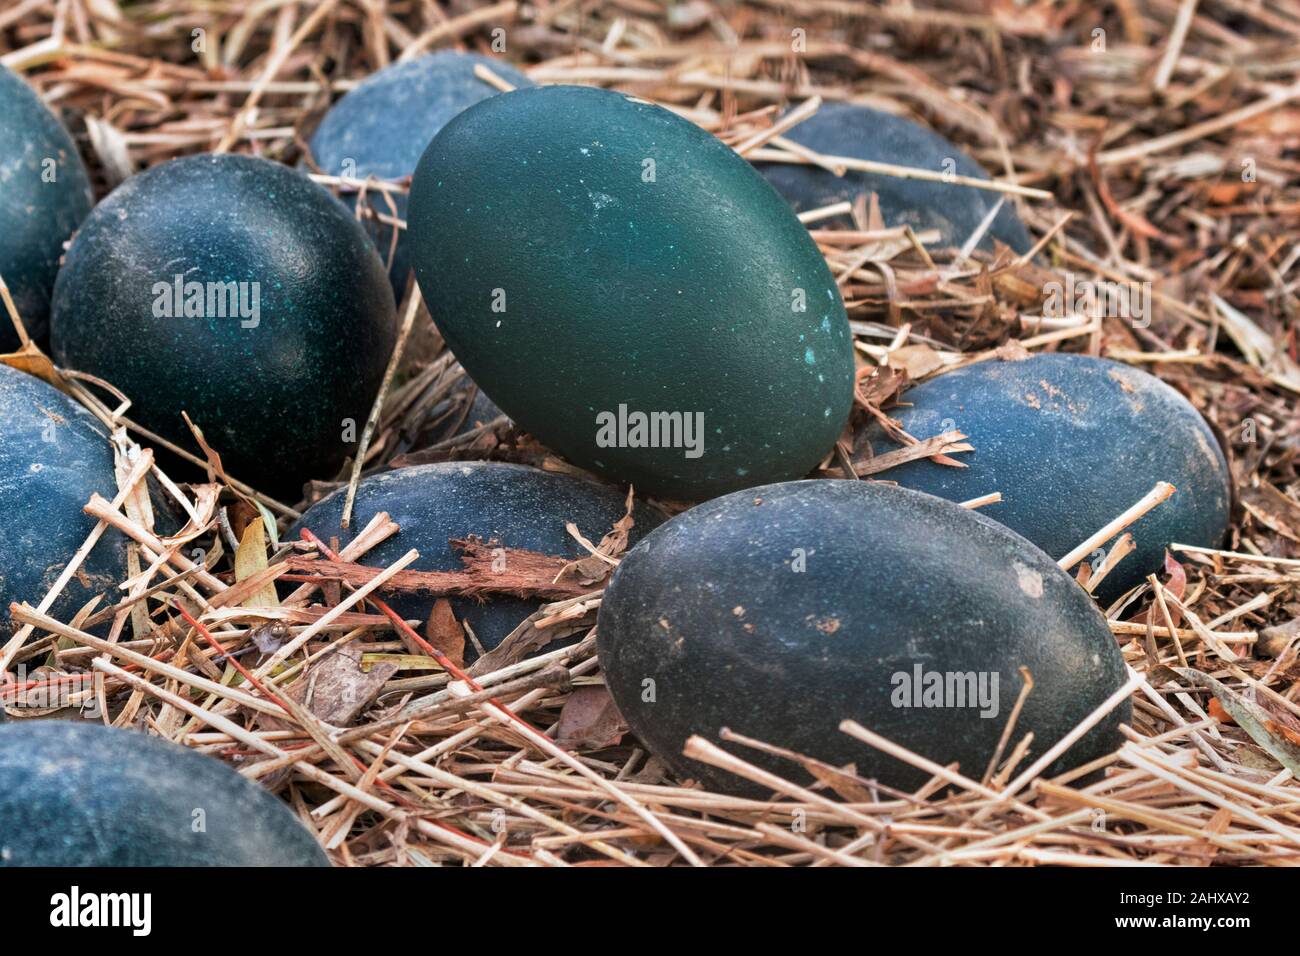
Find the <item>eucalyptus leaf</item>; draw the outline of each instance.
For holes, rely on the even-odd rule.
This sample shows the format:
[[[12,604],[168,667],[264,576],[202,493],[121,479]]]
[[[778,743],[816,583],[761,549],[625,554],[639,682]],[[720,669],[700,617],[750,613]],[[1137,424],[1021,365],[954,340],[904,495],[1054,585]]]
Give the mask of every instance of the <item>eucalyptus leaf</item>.
[[[1213,678],[1191,668],[1171,667],[1172,671],[1192,684],[1209,690],[1233,719],[1249,736],[1295,776],[1300,779],[1300,747],[1269,732],[1265,726],[1274,719],[1257,704]]]

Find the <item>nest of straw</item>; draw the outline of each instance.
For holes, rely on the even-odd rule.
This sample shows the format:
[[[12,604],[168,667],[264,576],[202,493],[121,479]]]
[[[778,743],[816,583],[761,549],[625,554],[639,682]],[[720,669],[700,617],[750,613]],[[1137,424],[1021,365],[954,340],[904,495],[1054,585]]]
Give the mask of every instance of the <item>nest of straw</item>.
[[[277,541],[274,531],[324,491],[368,471],[420,461],[491,457],[569,468],[502,420],[445,441],[437,429],[465,409],[445,403],[461,374],[412,292],[404,306],[406,335],[357,468],[314,485],[295,506],[271,500],[213,468],[200,446],[180,450],[211,469],[209,483],[163,486],[186,505],[190,525],[163,540],[128,502],[146,471],[164,479],[124,406],[83,380],[61,382],[113,427],[126,476],[116,502],[92,501],[90,512],[138,541],[138,576],[113,601],[59,622],[35,610],[41,594],[13,612],[23,629],[3,650],[3,705],[16,718],[99,702],[106,718],[217,756],[281,794],[341,865],[603,865],[1288,865],[1300,858],[1300,706],[1300,506],[1297,323],[1300,109],[1300,9],[1295,4],[1134,0],[1108,5],[1040,1],[878,6],[843,0],[549,0],[495,3],[326,0],[279,4],[25,0],[0,13],[0,58],[36,84],[74,130],[102,193],[133,172],[184,153],[235,149],[294,164],[307,157],[305,138],[331,101],[373,70],[432,48],[505,52],[536,80],[612,86],[673,108],[743,152],[772,149],[786,107],[845,99],[915,117],[955,139],[992,171],[1039,240],[1033,257],[936,248],[933,238],[890,226],[864,201],[847,232],[808,222],[843,290],[863,364],[854,425],[822,472],[888,478],[889,460],[864,462],[854,436],[904,385],[964,363],[1041,350],[1087,351],[1138,365],[1172,383],[1207,416],[1231,454],[1237,497],[1230,540],[1219,550],[1180,548],[1131,604],[1108,615],[1130,671],[1134,718],[1119,752],[1061,778],[1046,779],[1009,724],[1004,758],[980,780],[932,763],[852,723],[844,731],[933,775],[917,793],[898,793],[789,753],[789,778],[762,774],[743,757],[768,745],[733,736],[729,752],[696,739],[690,753],[771,788],[769,801],[723,796],[675,779],[627,735],[602,688],[592,633],[602,582],[626,543],[616,527],[583,563],[523,554],[510,588],[552,601],[466,674],[456,665],[468,636],[439,599],[422,634],[390,619],[373,599],[379,588],[425,587],[445,596],[482,590],[482,542],[465,541],[466,569],[430,583],[404,566],[366,567],[366,547],[392,531],[381,516],[345,551]],[[1153,286],[1153,320],[1143,328],[1101,316],[1042,316],[1043,287],[1064,272]],[[334,189],[403,191],[409,184],[320,179]],[[912,455],[951,453],[959,435],[930,437]],[[188,564],[186,543],[210,542],[206,565]],[[27,365],[57,375],[32,353]]]

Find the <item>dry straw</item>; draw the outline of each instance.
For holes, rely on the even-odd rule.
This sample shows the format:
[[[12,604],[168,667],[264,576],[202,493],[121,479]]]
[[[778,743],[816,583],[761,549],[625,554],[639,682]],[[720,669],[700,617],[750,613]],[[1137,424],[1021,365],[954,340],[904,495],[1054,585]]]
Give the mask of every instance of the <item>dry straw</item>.
[[[1038,775],[1068,741],[1030,741],[1014,727],[1020,700],[987,767],[944,767],[849,719],[842,732],[932,777],[917,793],[896,793],[846,769],[822,768],[811,787],[795,754],[780,777],[751,759],[774,748],[736,733],[689,743],[691,754],[771,790],[770,800],[722,796],[674,779],[590,701],[601,686],[592,630],[615,542],[589,567],[589,585],[548,606],[466,674],[458,672],[455,620],[417,633],[367,598],[404,577],[411,554],[383,569],[357,566],[397,527],[379,515],[334,560],[302,543],[270,548],[236,581],[233,556],[253,518],[294,518],[308,502],[275,502],[243,484],[177,486],[147,452],[131,459],[116,497],[86,502],[99,523],[48,594],[20,595],[17,636],[0,649],[1,702],[18,719],[57,689],[63,704],[104,703],[106,718],[214,755],[281,794],[341,865],[974,865],[1291,865],[1300,860],[1300,788],[1296,782],[1300,624],[1300,386],[1296,318],[1300,66],[1270,55],[1278,31],[1300,36],[1300,13],[1235,3],[1230,24],[1196,3],[1149,3],[1140,17],[1043,0],[977,14],[821,0],[427,3],[339,0],[278,4],[35,0],[0,14],[0,61],[26,74],[71,122],[102,191],[133,170],[204,149],[249,152],[294,164],[304,157],[306,135],[329,101],[377,68],[431,49],[499,50],[539,81],[610,85],[678,111],[746,154],[843,170],[863,164],[808,152],[785,134],[824,103],[849,100],[913,116],[952,136],[997,174],[983,187],[1016,207],[1041,239],[1031,256],[937,247],[937,236],[883,223],[870,201],[804,215],[844,294],[864,363],[857,422],[880,420],[902,381],[1039,350],[1085,350],[1139,364],[1174,384],[1207,414],[1232,452],[1240,505],[1224,548],[1174,547],[1178,562],[1108,614],[1130,681],[1088,719],[1094,722],[1132,693],[1134,716],[1120,751],[1052,781]],[[309,499],[381,467],[476,455],[570,469],[500,419],[450,439],[467,406],[447,403],[461,375],[415,297],[408,298],[403,339],[353,468],[313,487]],[[1144,328],[1090,315],[1042,316],[1043,287],[1062,273],[1152,285],[1153,321]],[[136,542],[142,574],[70,621],[49,617],[54,598],[110,525]],[[913,437],[894,458],[875,459],[848,437],[824,475],[888,478],[888,467],[914,457],[960,456],[978,440],[955,432]],[[69,391],[115,428],[119,453],[165,444],[131,424],[124,399],[85,377],[65,377]],[[190,525],[171,539],[131,517],[124,505],[147,473],[189,513]],[[1125,528],[1170,492],[1159,486],[1062,562],[1108,547],[1089,589],[1133,548]],[[549,593],[555,566],[537,560],[508,584],[522,593]],[[326,188],[391,196],[410,184],[319,177]],[[447,594],[481,587],[470,570],[440,584]],[[879,174],[935,179],[934,171],[874,165]],[[246,602],[279,582],[275,607]],[[196,541],[211,544],[204,567],[191,560]],[[852,229],[826,229],[830,217],[847,215]],[[49,371],[33,353],[15,364]],[[202,465],[202,448],[179,450]]]

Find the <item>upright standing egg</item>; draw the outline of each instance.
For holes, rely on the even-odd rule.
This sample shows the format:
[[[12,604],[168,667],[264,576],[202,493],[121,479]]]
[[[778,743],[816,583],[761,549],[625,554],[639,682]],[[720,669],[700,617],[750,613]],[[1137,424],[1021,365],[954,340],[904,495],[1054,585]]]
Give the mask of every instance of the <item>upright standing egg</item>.
[[[427,145],[446,123],[465,109],[500,91],[490,82],[476,75],[475,67],[484,67],[515,88],[533,86],[527,77],[504,61],[476,54],[441,51],[388,66],[365,79],[330,108],[309,142],[315,163],[327,174],[365,180],[369,176],[389,180],[412,176]],[[393,249],[389,274],[396,299],[404,294],[411,263],[406,233],[398,230],[394,249],[394,226],[372,219],[366,226],[385,263]],[[391,193],[391,207],[380,192],[371,191],[368,204],[376,214],[404,220],[407,209],[407,194]]]
[[[63,246],[91,209],[93,199],[86,171],[71,137],[30,86],[0,64],[0,275],[8,286],[21,319],[32,338],[43,338],[47,329],[51,295]],[[0,307],[0,352],[14,351],[20,342],[6,310]]]
[[[15,601],[38,605],[97,523],[82,508],[95,492],[109,500],[117,494],[113,455],[106,428],[90,412],[45,382],[0,363],[0,644],[15,630],[9,618],[9,605]],[[126,542],[119,532],[110,529],[91,551],[49,612],[66,621],[96,594],[107,594],[110,602],[116,599],[118,583],[126,576]]]
[[[938,229],[942,245],[962,245],[1002,197],[999,193],[955,183],[913,179],[851,169],[842,177],[819,166],[773,162],[759,165],[765,177],[800,213],[875,193],[883,220],[887,226],[911,225],[915,230]],[[821,154],[890,164],[988,180],[986,171],[954,144],[938,134],[905,118],[853,104],[835,103],[824,106],[784,135],[794,142]],[[996,238],[1021,254],[1031,249],[1032,241],[1008,197],[981,241],[980,248],[992,249]]]
[[[491,97],[454,118],[428,146],[413,181],[409,222],[417,278],[434,320],[454,353],[479,385],[519,425],[575,463],[654,496],[697,500],[765,481],[802,476],[830,450],[846,419],[852,396],[853,361],[850,334],[838,288],[815,244],[783,201],[744,160],[708,133],[663,108],[620,93],[580,87],[543,87]]]
[[[909,434],[924,439],[955,428],[966,434],[975,451],[957,456],[964,469],[918,459],[881,474],[882,478],[957,502],[999,491],[1003,499],[980,512],[1020,533],[1055,558],[1062,558],[1138,501],[1161,480],[1175,485],[1175,494],[1128,528],[1137,549],[1113,568],[1095,593],[1107,603],[1162,567],[1165,548],[1173,542],[1217,548],[1226,533],[1230,514],[1231,480],[1227,462],[1212,431],[1194,407],[1173,388],[1146,372],[1109,360],[1074,354],[1038,354],[1022,361],[985,361],[935,377],[903,393],[901,407],[889,410]],[[877,426],[869,433],[877,453],[895,449],[894,443]],[[1089,559],[1098,566],[1101,549]]]
[[[918,788],[930,775],[840,732],[847,718],[943,766],[957,761],[963,774],[980,780],[994,754],[1024,685],[1022,666],[1034,681],[1014,724],[1014,741],[1034,734],[1023,768],[1057,744],[1124,683],[1124,663],[1106,622],[1086,594],[1039,549],[1004,527],[949,501],[877,483],[817,479],[754,488],[699,505],[659,527],[625,556],[605,590],[598,622],[598,654],[609,690],[636,737],[682,775],[723,790],[745,789],[740,778],[681,755],[692,733],[717,741],[721,727],[839,766],[853,763],[859,775],[899,788]],[[1061,773],[1115,750],[1130,707],[1124,702],[1044,770]],[[801,776],[797,764],[729,743],[744,758],[792,778]]]
[[[54,353],[61,365],[103,377],[134,402],[129,414],[142,425],[183,446],[195,447],[181,412],[187,413],[221,457],[229,474],[273,493],[296,493],[305,478],[330,478],[357,443],[396,338],[393,297],[376,251],[345,206],[302,174],[267,160],[231,154],[192,156],[167,162],[130,178],[97,207],[76,236],[56,285],[51,330]]]
[[[86,721],[11,721],[0,728],[0,866],[93,867],[328,866],[328,859],[317,842],[283,803],[218,760],[134,731],[107,727]]]

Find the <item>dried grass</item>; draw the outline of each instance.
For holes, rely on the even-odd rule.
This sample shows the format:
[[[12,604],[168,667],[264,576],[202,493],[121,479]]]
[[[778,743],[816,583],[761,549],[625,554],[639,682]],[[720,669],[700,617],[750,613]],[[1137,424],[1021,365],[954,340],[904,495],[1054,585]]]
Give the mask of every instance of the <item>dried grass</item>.
[[[296,164],[308,132],[333,97],[396,57],[457,45],[486,51],[496,26],[536,81],[611,85],[672,107],[752,156],[791,154],[774,121],[785,104],[848,99],[916,116],[955,138],[994,171],[1041,241],[1035,258],[946,249],[857,207],[855,231],[828,231],[805,215],[842,287],[865,365],[860,394],[864,424],[905,379],[1024,350],[1079,349],[1139,364],[1178,387],[1207,415],[1231,449],[1240,502],[1225,550],[1177,549],[1181,569],[1149,584],[1111,623],[1129,667],[1135,718],[1118,753],[1052,781],[1037,775],[1052,755],[1010,733],[989,769],[940,767],[849,721],[842,730],[933,775],[918,793],[896,793],[841,770],[813,765],[813,789],[770,775],[737,756],[763,744],[735,738],[730,752],[696,739],[691,754],[772,788],[772,801],[745,800],[680,785],[631,741],[591,740],[561,750],[536,728],[556,733],[565,704],[600,683],[591,633],[600,584],[550,606],[505,650],[486,657],[466,680],[447,672],[446,636],[405,631],[363,598],[412,559],[370,573],[277,552],[236,584],[231,556],[255,511],[244,496],[202,484],[181,492],[132,443],[148,434],[118,432],[123,491],[91,509],[101,521],[133,536],[142,569],[110,608],[61,623],[28,606],[14,610],[25,629],[0,652],[8,709],[56,685],[73,706],[97,696],[114,720],[216,755],[281,793],[341,864],[1079,865],[1288,865],[1300,859],[1300,792],[1293,775],[1300,680],[1300,506],[1297,324],[1300,109],[1300,7],[1293,3],[1119,3],[1099,14],[1096,4],[998,0],[931,9],[827,0],[537,2],[341,2],[262,4],[28,0],[0,12],[0,49],[70,118],[102,192],[132,171],[193,151],[233,148]],[[445,442],[433,414],[461,374],[422,314],[372,431],[362,467],[484,455],[568,468],[501,420]],[[1154,318],[1147,328],[1085,315],[1042,317],[1043,286],[1062,272],[1153,284]],[[322,657],[347,644],[370,656],[335,679],[377,688],[373,702],[338,727],[319,718],[330,690]],[[131,492],[151,469],[194,517],[181,536],[160,540],[130,507]],[[880,470],[849,440],[827,464],[828,475]],[[300,586],[275,608],[243,606],[275,579]],[[90,382],[69,384],[106,421],[123,425],[122,408],[103,405]],[[390,530],[379,523],[339,557],[353,563]],[[320,179],[331,188],[401,191],[407,184]],[[539,640],[577,633],[579,644],[524,658]],[[210,567],[192,565],[186,544],[215,538]],[[961,451],[959,433],[936,436],[918,455]],[[17,686],[12,668],[49,661],[30,686]],[[794,28],[807,31],[804,52],[791,53]],[[107,639],[86,628],[112,620]],[[283,517],[300,510],[262,499]],[[1069,786],[1094,770],[1099,782]]]

